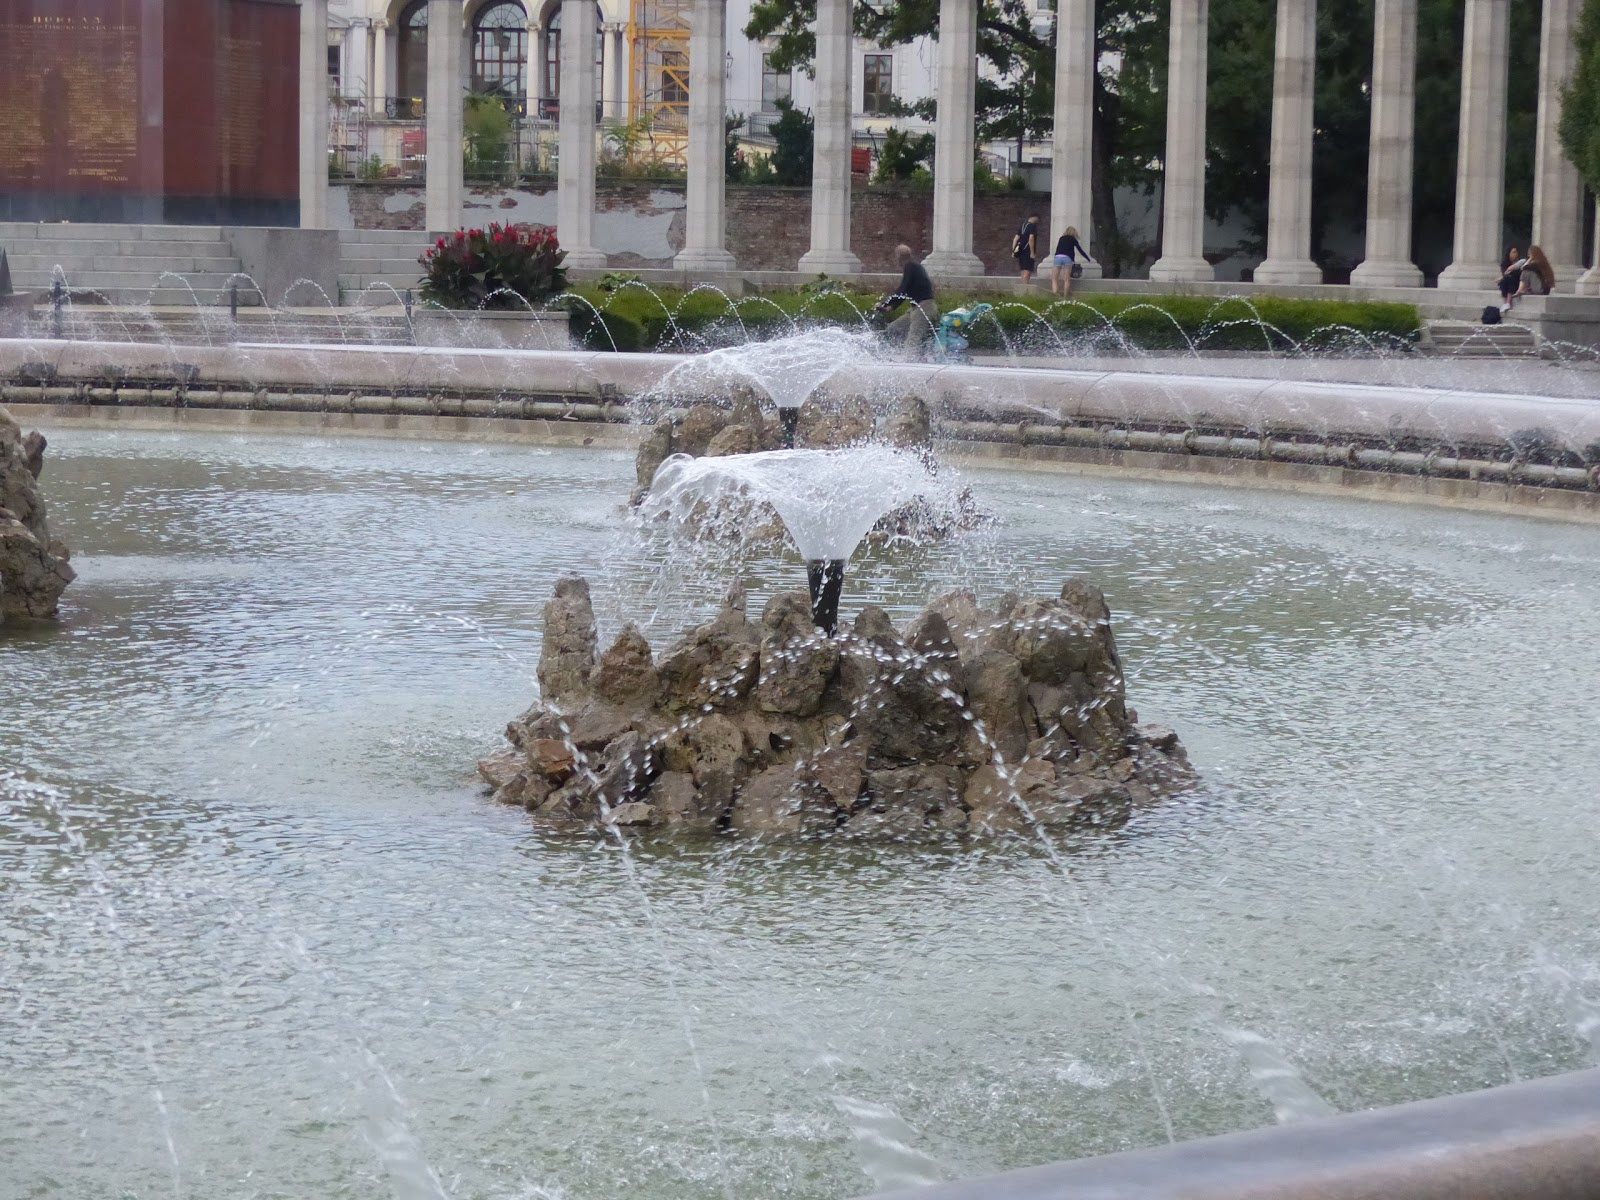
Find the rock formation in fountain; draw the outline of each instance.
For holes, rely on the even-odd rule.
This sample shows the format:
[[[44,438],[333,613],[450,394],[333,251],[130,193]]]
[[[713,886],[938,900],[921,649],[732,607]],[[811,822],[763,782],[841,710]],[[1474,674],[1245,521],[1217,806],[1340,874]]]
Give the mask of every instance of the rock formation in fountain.
[[[0,626],[17,620],[55,617],[60,595],[76,575],[69,564],[70,553],[64,543],[49,536],[45,506],[37,485],[47,441],[38,431],[25,434],[7,410],[0,407]]]
[[[774,595],[757,621],[747,620],[742,589],[730,595],[721,612],[657,656],[632,624],[601,654],[586,581],[561,579],[545,609],[540,682],[543,702],[507,725],[509,747],[479,762],[496,800],[525,807],[543,821],[574,826],[670,827],[780,835],[843,831],[895,837],[929,829],[987,833],[1124,820],[1134,808],[1192,785],[1194,774],[1173,730],[1140,724],[1125,702],[1123,676],[1103,594],[1091,584],[1068,580],[1058,598],[1003,597],[993,609],[982,609],[970,591],[944,594],[900,631],[877,606],[864,606],[849,631],[828,639],[813,628],[804,593]]]
[[[718,457],[782,449],[785,440],[781,420],[775,412],[763,411],[754,389],[742,385],[732,388],[729,408],[705,402],[661,416],[641,443],[636,458],[636,487],[630,500],[636,507],[647,497],[659,466],[675,453],[697,457]],[[835,449],[877,443],[920,453],[934,469],[932,423],[927,403],[912,393],[895,402],[880,422],[866,398],[819,389],[799,407],[794,443],[796,449]],[[925,503],[912,502],[885,515],[873,529],[873,538],[906,538],[923,543],[986,524],[993,518],[979,508],[968,491],[961,491],[954,505],[938,512]],[[753,541],[780,540],[783,530],[774,512],[768,520],[752,522]]]

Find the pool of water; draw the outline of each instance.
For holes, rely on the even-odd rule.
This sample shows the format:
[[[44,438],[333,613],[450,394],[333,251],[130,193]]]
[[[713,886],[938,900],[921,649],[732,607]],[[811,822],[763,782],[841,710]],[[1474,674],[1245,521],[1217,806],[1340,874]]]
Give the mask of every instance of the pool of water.
[[[1200,794],[1150,810],[1115,835],[889,845],[615,842],[549,835],[480,795],[471,766],[534,696],[541,607],[558,572],[588,573],[605,634],[635,619],[658,641],[711,607],[736,570],[759,603],[804,578],[792,552],[681,561],[622,519],[632,460],[616,453],[368,440],[54,431],[45,480],[54,530],[73,544],[78,572],[59,624],[0,642],[0,1197],[831,1198],[1424,1097],[1593,1064],[1585,1019],[1600,1015],[1600,610],[1600,530],[1353,501],[1037,474],[970,471],[967,482],[1001,520],[994,529],[928,550],[870,549],[851,567],[844,612],[871,598],[903,617],[945,587],[1056,589],[1068,574],[1106,587],[1138,711],[1179,730],[1206,782]]]

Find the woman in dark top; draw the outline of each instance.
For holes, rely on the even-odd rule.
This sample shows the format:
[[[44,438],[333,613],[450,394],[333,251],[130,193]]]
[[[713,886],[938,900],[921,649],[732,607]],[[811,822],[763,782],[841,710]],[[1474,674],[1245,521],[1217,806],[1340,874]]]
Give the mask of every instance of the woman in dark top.
[[[1086,261],[1093,261],[1078,239],[1075,227],[1069,226],[1056,244],[1053,262],[1052,281],[1052,294],[1069,295],[1073,270],[1078,254]]]
[[[1511,299],[1518,291],[1521,273],[1527,262],[1521,255],[1518,246],[1509,246],[1502,264],[1502,274],[1498,282],[1498,286],[1502,299],[1502,311],[1509,309]]]
[[[1025,286],[1029,283],[1038,259],[1038,230],[1040,218],[1035,215],[1029,217],[1019,230],[1015,240],[1014,256],[1019,266],[1021,283]]]

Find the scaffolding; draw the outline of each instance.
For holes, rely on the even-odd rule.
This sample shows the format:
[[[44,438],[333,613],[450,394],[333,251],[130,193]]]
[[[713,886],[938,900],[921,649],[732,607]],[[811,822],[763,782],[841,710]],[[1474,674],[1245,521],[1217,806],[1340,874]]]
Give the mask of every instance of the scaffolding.
[[[629,157],[687,168],[691,0],[632,0],[627,34],[629,49]]]

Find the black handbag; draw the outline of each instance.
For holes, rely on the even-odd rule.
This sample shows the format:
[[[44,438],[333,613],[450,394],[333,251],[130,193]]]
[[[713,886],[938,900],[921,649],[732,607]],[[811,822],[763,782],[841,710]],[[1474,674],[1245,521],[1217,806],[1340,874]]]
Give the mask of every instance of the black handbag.
[[[1076,263],[1072,263],[1070,270],[1070,277],[1075,279],[1083,276],[1083,265]]]

